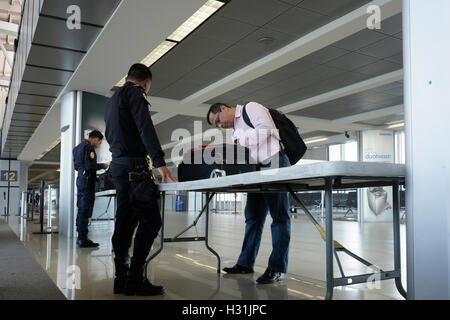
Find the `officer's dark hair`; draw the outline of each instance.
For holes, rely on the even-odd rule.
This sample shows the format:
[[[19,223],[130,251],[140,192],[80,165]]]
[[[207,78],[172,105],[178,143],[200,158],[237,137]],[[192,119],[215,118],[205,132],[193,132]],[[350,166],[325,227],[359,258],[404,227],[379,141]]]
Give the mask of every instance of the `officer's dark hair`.
[[[138,81],[144,81],[149,79],[152,80],[152,74],[149,68],[145,65],[140,63],[136,63],[131,66],[128,72],[127,79],[130,79]]]
[[[213,125],[210,122],[209,117],[211,113],[216,114],[220,112],[221,110],[221,106],[224,106],[228,108],[232,108],[224,103],[215,103],[213,104],[212,104],[208,111],[206,118],[209,125]]]
[[[102,133],[98,130],[93,130],[93,131],[89,133],[89,138],[100,138],[98,139],[103,140],[104,137]]]

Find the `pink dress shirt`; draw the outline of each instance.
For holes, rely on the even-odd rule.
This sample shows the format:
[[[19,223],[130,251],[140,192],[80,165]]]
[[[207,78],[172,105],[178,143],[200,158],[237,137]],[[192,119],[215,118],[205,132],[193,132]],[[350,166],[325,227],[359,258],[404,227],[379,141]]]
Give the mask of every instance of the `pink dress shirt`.
[[[249,102],[246,106],[246,112],[250,120],[254,127],[254,129],[246,124],[242,115],[243,105],[237,105],[236,108],[234,122],[234,130],[233,139],[236,140],[241,145],[249,148],[251,158],[259,164],[276,154],[280,151],[279,134],[277,129],[270,115],[269,110],[260,104],[255,102]]]

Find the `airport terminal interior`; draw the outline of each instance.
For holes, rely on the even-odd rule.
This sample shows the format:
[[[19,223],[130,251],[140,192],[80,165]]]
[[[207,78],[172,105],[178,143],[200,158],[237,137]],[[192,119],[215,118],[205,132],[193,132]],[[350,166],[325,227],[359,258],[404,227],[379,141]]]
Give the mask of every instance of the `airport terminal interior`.
[[[0,124],[1,128],[0,235],[0,300],[325,300],[365,300],[450,299],[450,173],[447,125],[450,118],[448,60],[450,45],[444,41],[450,28],[450,1],[439,0],[0,0]],[[107,187],[108,171],[98,170],[93,214],[88,223],[89,238],[100,245],[92,249],[77,246],[77,177],[72,150],[95,130],[106,133],[104,115],[110,99],[125,84],[128,70],[135,62],[149,66],[153,76],[147,98],[150,116],[170,172],[181,182],[162,182],[159,170],[152,169],[161,195],[159,204],[164,223],[151,249],[146,275],[153,284],[165,286],[164,295],[148,296],[113,294],[115,272],[113,238],[117,203],[115,187]],[[308,149],[299,161],[270,175],[255,171],[228,175],[222,166],[198,180],[184,181],[179,168],[190,152],[211,145],[234,144],[233,130],[213,128],[206,116],[211,104],[221,103],[236,109],[251,102],[282,112],[295,126]],[[274,231],[271,215],[267,215],[253,274],[228,274],[221,269],[237,264],[246,231],[245,206],[252,191],[289,193],[290,240],[287,271],[278,282],[263,285],[255,280],[265,272],[272,250]],[[111,163],[112,157],[106,136],[95,151],[98,163]]]

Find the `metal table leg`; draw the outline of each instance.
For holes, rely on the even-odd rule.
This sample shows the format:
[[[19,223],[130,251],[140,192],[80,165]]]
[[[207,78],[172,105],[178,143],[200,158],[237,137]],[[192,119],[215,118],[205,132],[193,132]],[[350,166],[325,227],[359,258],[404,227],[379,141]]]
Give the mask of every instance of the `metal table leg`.
[[[209,203],[208,203],[206,208],[206,212],[205,231],[205,244],[208,250],[214,254],[217,258],[218,262],[218,266],[217,273],[221,274],[220,273],[220,269],[221,261],[220,257],[217,253],[217,252],[212,249],[209,245],[208,241],[209,225]],[[206,197],[208,200],[209,196],[209,192],[206,193]]]
[[[334,249],[333,242],[333,235],[332,226],[333,222],[332,217],[332,183],[331,179],[326,179],[325,184],[326,187],[324,201],[325,199],[326,223],[326,274],[327,290],[325,300],[331,300],[333,295],[334,282],[333,263],[333,253]]]
[[[407,300],[407,295],[405,290],[403,287],[401,280],[401,258],[400,235],[400,215],[399,192],[399,184],[396,180],[393,185],[393,229],[394,251],[394,268],[398,273],[398,277],[395,277],[395,283],[398,290],[401,295]]]

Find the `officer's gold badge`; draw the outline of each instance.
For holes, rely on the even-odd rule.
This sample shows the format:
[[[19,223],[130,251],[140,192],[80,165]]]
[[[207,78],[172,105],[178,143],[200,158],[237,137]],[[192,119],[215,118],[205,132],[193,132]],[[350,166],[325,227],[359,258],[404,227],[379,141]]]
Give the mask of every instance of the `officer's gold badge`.
[[[143,92],[143,96],[144,98],[147,102],[149,106],[151,106],[150,101],[148,99],[147,94],[146,96],[145,92]]]
[[[95,158],[95,154],[96,153],[92,152],[90,154],[91,159],[94,159]]]

